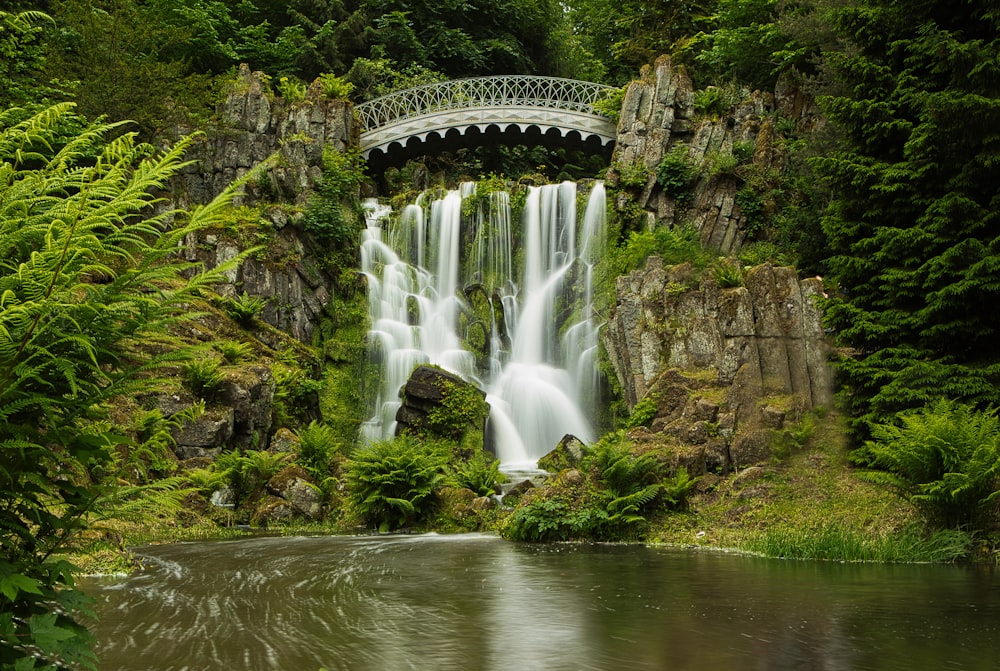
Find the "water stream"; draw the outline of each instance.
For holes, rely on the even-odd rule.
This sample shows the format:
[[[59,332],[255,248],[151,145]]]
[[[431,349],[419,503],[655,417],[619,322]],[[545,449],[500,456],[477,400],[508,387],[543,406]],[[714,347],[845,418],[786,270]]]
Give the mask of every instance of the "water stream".
[[[435,364],[459,375],[486,391],[491,410],[488,427],[495,451],[506,469],[530,467],[569,433],[587,442],[594,440],[593,418],[599,381],[595,362],[599,326],[593,316],[593,273],[604,252],[606,219],[605,190],[600,181],[591,188],[582,217],[577,214],[578,188],[573,182],[529,188],[520,221],[513,221],[510,195],[497,190],[475,199],[476,184],[467,183],[428,203],[422,196],[397,216],[372,201],[367,204],[370,214],[361,253],[362,270],[367,280],[371,329],[369,339],[372,355],[380,364],[381,380],[374,414],[362,429],[368,440],[393,436],[400,389],[417,364]]]
[[[443,671],[663,671],[924,671],[996,669],[1000,626],[1000,583],[991,567],[859,564],[773,560],[711,552],[636,546],[594,545],[522,545],[484,535],[264,538],[157,546],[138,550],[147,568],[127,578],[88,578],[81,587],[95,598],[101,671],[216,671],[220,669],[366,671],[428,670]]]

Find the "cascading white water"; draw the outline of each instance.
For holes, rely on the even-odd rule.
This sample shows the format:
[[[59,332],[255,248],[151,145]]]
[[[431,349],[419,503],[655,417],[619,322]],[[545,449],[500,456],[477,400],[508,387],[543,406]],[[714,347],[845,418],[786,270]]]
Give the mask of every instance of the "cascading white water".
[[[475,184],[467,183],[427,206],[419,199],[395,218],[373,201],[368,202],[368,226],[361,250],[362,270],[368,281],[368,297],[372,329],[368,337],[373,356],[380,362],[381,380],[375,412],[363,428],[363,436],[370,440],[393,436],[400,389],[416,365],[430,362],[455,373],[485,389],[491,408],[489,426],[497,455],[505,469],[529,468],[567,433],[586,441],[594,440],[592,421],[599,381],[596,366],[599,324],[593,319],[593,269],[604,253],[606,205],[603,183],[594,183],[582,221],[577,222],[577,187],[572,181],[529,189],[519,235],[512,223],[509,194],[495,190],[470,213],[463,214],[463,205],[475,192]],[[490,304],[486,354],[480,357],[463,346],[471,312],[469,288],[479,288]]]

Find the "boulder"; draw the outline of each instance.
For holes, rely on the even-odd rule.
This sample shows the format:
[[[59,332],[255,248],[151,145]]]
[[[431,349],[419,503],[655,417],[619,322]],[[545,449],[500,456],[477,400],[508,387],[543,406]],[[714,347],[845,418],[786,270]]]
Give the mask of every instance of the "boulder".
[[[563,437],[558,446],[538,460],[537,465],[539,469],[553,473],[558,473],[564,469],[573,468],[579,465],[586,448],[583,442],[573,435],[568,434]]]

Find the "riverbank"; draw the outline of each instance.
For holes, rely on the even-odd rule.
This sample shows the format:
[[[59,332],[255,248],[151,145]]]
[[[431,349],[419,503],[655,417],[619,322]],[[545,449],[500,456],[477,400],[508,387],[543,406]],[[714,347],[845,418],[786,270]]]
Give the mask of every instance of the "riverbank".
[[[781,451],[769,462],[726,475],[706,474],[695,483],[682,510],[653,510],[634,537],[634,542],[743,552],[772,557],[845,561],[930,562],[972,561],[996,564],[1000,555],[996,536],[975,536],[957,530],[934,531],[928,528],[917,509],[884,486],[868,482],[849,464],[840,416],[830,414],[816,418],[803,445]],[[342,508],[320,522],[299,522],[265,528],[223,523],[189,511],[176,516],[155,516],[139,521],[107,521],[97,526],[90,537],[82,539],[69,558],[85,573],[127,573],[138,566],[127,548],[143,545],[238,537],[248,535],[348,535],[368,532],[351,510]],[[475,531],[502,533],[514,510],[503,507],[472,509],[456,489],[441,491],[436,511],[424,522],[405,531],[452,533]]]

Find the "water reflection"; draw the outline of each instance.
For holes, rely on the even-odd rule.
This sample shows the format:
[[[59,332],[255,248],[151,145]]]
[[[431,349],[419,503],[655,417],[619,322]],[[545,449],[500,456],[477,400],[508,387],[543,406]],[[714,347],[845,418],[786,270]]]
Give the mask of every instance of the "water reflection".
[[[266,538],[155,547],[142,550],[147,569],[127,579],[90,579],[83,588],[98,599],[102,670],[291,669],[478,669],[713,670],[993,669],[1000,619],[1000,591],[991,572],[944,566],[890,566],[776,561],[712,553],[623,546],[518,545],[481,535],[335,538]]]

